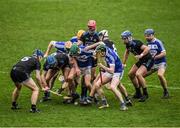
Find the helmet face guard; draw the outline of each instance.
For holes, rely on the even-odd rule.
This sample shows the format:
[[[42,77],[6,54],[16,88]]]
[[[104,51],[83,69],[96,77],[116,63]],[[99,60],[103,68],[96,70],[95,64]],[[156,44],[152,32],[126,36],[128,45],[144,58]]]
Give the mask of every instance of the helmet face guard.
[[[97,56],[98,58],[98,56],[103,57],[106,55],[106,46],[103,44],[99,44],[101,45],[97,46],[95,51]]]
[[[72,45],[72,42],[71,41],[67,41],[66,43],[65,41],[65,47],[66,49],[70,49]]]
[[[94,20],[89,20],[87,26],[88,26],[88,30],[90,34],[93,34],[95,32],[96,28],[96,21]]]

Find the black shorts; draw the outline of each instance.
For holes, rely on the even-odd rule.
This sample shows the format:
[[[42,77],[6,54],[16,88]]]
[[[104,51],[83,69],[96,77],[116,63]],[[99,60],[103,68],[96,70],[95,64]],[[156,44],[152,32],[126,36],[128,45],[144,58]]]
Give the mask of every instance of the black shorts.
[[[154,63],[154,61],[151,57],[150,59],[146,59],[140,60],[135,64],[138,68],[142,65],[144,65],[147,69],[148,72],[152,67]]]
[[[97,58],[96,60],[93,56],[92,59],[92,68],[95,67],[97,67]]]
[[[30,78],[29,74],[24,72],[19,69],[15,67],[11,70],[11,71],[10,75],[12,80],[13,80],[14,83],[21,83],[26,80]]]

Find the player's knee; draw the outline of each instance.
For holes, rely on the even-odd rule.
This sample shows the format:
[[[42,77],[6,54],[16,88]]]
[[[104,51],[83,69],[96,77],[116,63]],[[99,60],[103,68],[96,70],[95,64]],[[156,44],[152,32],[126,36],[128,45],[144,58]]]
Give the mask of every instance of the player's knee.
[[[98,82],[94,84],[95,88],[98,89],[100,88],[100,84]]]
[[[35,85],[32,89],[32,91],[37,92],[39,92],[39,88]]]
[[[157,74],[160,79],[161,79],[165,76],[161,73],[159,73]]]
[[[142,73],[138,72],[136,72],[136,77],[141,77],[142,75]]]
[[[73,75],[69,75],[67,78],[67,81],[72,81],[73,79]]]
[[[129,78],[134,78],[135,76],[135,74],[131,72],[129,72],[128,75]]]

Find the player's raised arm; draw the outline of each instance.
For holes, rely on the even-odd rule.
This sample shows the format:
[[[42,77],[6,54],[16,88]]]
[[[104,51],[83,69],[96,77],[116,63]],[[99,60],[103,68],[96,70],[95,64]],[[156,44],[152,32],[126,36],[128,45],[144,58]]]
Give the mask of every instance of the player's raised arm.
[[[44,55],[44,57],[47,57],[52,48],[55,42],[56,44],[56,41],[55,41],[51,41],[48,46],[46,51]]]

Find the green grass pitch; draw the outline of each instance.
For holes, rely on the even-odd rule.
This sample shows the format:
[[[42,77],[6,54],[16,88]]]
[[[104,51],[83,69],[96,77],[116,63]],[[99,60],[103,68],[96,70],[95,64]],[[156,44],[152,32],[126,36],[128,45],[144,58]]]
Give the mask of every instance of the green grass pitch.
[[[170,127],[175,126],[180,126],[180,80],[179,78],[180,74],[179,70],[180,60],[180,1],[178,0],[0,0],[0,127],[11,126],[35,126],[39,127],[50,126],[57,126],[61,127],[65,126],[84,127],[119,127],[126,126],[124,127],[137,126],[142,127],[155,126],[153,127],[164,126]],[[86,29],[87,22],[89,19],[93,19],[97,21],[97,29],[100,30],[105,29],[109,30],[109,37],[115,42],[120,57],[122,58],[125,48],[120,39],[120,33],[127,29],[133,32],[134,37],[145,42],[143,33],[146,28],[151,28],[155,29],[157,37],[165,42],[165,47],[167,51],[167,58],[168,66],[166,76],[168,83],[171,99],[165,100],[161,100],[162,92],[160,84],[155,74],[147,78],[147,83],[150,97],[147,102],[143,103],[134,102],[134,106],[129,108],[127,112],[120,111],[118,101],[110,91],[105,91],[111,108],[100,110],[94,105],[85,107],[72,105],[66,105],[62,104],[62,99],[56,96],[52,95],[52,101],[45,103],[38,103],[38,107],[43,111],[39,114],[33,114],[29,113],[30,101],[31,92],[27,89],[23,88],[19,99],[19,103],[22,109],[16,112],[15,112],[10,109],[11,103],[11,94],[14,88],[14,86],[9,76],[10,68],[23,56],[30,55],[35,48],[39,48],[45,51],[50,40],[66,41],[76,34],[79,29]],[[125,85],[129,93],[133,94],[133,88],[127,76],[128,71],[134,62],[134,58],[131,56],[128,61],[123,80],[122,81]],[[55,85],[56,87],[60,86],[58,80]]]

